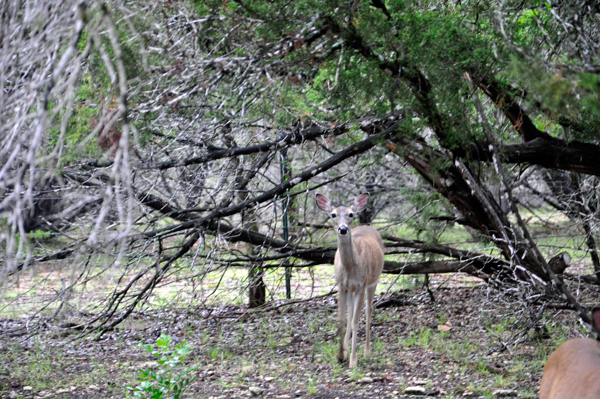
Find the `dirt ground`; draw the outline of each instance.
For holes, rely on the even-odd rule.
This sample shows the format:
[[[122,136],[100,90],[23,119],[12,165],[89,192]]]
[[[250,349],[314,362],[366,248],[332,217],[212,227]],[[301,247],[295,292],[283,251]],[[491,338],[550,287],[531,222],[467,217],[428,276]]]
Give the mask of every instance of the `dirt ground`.
[[[186,339],[193,351],[185,363],[198,365],[182,398],[232,398],[258,396],[274,398],[387,398],[424,397],[449,398],[536,397],[545,358],[561,342],[582,333],[572,312],[547,308],[538,323],[532,323],[532,316],[539,313],[540,307],[520,305],[519,296],[501,295],[482,284],[472,287],[440,288],[429,292],[423,289],[405,290],[375,297],[383,307],[376,309],[372,329],[372,357],[366,360],[362,355],[365,333],[363,319],[359,335],[359,366],[351,370],[337,360],[336,311],[335,295],[285,305],[279,303],[258,311],[249,311],[243,307],[225,307],[209,309],[173,309],[133,315],[116,330],[106,333],[98,340],[88,337],[78,340],[70,331],[50,326],[32,336],[13,334],[16,327],[26,327],[18,321],[0,319],[0,398],[127,398],[127,385],[138,385],[139,368],[158,369],[151,355],[139,347],[139,343],[153,343],[161,333],[169,334],[177,344]],[[578,293],[597,297],[597,288],[582,287]]]

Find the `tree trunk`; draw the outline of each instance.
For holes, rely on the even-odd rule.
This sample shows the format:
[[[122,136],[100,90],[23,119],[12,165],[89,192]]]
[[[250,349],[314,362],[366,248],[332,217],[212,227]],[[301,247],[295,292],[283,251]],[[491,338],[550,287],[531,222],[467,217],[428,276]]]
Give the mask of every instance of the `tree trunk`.
[[[248,269],[248,306],[251,308],[262,306],[266,303],[266,286],[263,278],[264,272],[262,268],[262,262],[258,260],[251,263]],[[237,197],[238,202],[242,203],[248,199],[249,195],[247,191],[241,189],[244,185],[244,175],[236,172],[240,167],[240,160],[237,156],[231,159],[230,169],[233,173],[227,175],[235,174],[233,189],[229,198]],[[257,231],[258,227],[253,206],[241,211],[241,222],[243,229],[253,230]],[[223,136],[223,140],[229,150],[235,150],[237,145],[230,130],[230,124],[225,122]],[[251,243],[246,242],[245,248],[246,255],[250,258],[256,258],[259,250]],[[231,200],[227,199],[220,205],[221,208],[229,205]]]
[[[248,301],[249,308],[260,307],[266,303],[266,286],[263,277],[264,273],[260,263],[252,265],[249,269]]]

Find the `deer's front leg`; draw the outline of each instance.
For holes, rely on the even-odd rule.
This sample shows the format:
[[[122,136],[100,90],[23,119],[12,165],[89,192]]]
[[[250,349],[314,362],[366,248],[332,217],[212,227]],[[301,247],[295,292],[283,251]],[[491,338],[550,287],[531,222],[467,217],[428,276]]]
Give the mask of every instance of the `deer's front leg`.
[[[353,333],[353,326],[354,304],[354,297],[355,293],[351,292],[346,292],[347,298],[346,296],[347,311],[346,330],[344,338],[344,349],[347,357],[349,353],[351,354],[350,346],[349,345],[351,336]]]
[[[347,302],[348,292],[340,288],[339,292],[338,301],[338,324],[337,329],[339,341],[339,347],[338,358],[340,362],[344,361],[347,357],[348,343],[347,339],[344,338],[345,333],[344,329],[346,320]]]
[[[349,368],[354,368],[357,364],[357,354],[358,350],[357,339],[357,335],[361,312],[362,308],[362,304],[364,300],[364,289],[359,292],[355,292],[350,295],[349,302],[349,312],[351,315],[351,321],[352,337],[352,346],[349,365]]]

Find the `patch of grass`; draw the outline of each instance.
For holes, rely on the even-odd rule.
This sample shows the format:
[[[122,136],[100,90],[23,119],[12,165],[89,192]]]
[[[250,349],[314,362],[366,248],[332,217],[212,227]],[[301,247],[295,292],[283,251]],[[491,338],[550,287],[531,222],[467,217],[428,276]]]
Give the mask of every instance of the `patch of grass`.
[[[342,367],[340,363],[339,362],[333,363],[332,364],[331,371],[330,371],[333,378],[336,378],[340,376],[341,375]],[[337,357],[336,360],[337,361]]]
[[[398,339],[398,343],[401,347],[410,348],[416,345],[417,343],[417,335],[411,332],[405,337],[399,336]]]
[[[513,325],[515,321],[512,319],[502,319],[500,320],[495,320],[495,323],[491,324],[489,328],[488,326],[488,331],[489,331],[495,335],[495,336],[500,337],[504,336],[506,333],[510,333]]]
[[[274,349],[278,347],[279,346],[279,342],[276,338],[275,334],[272,331],[268,330],[267,331],[267,339],[268,347],[272,349]]]
[[[372,341],[371,346],[372,352],[371,357],[375,357],[380,354],[384,353],[386,349],[384,342],[381,340],[376,338]]]
[[[214,347],[209,348],[208,353],[210,357],[213,361],[222,361],[226,359],[230,359],[232,356],[231,352],[226,348],[222,348],[218,346],[214,346]]]
[[[551,338],[556,348],[569,339],[569,331],[568,327],[562,324],[547,324],[546,327]]]
[[[311,396],[315,395],[317,392],[317,390],[315,386],[315,382],[313,377],[309,377],[308,379],[307,386],[308,394]]]
[[[35,337],[33,345],[30,350],[25,353],[19,353],[19,348],[13,345],[10,350],[14,360],[21,361],[15,374],[17,378],[22,379],[24,383],[36,390],[44,390],[52,387],[52,381],[56,375],[56,370],[61,370],[66,366],[63,350],[54,350],[50,354],[48,348],[41,343],[39,338]],[[27,360],[24,364],[21,362]]]
[[[485,363],[483,359],[480,359],[477,364],[475,369],[478,374],[486,376],[490,374],[489,370]]]
[[[90,356],[89,363],[77,358],[77,346],[73,345],[63,346],[49,344],[46,337],[38,336],[32,338],[28,347],[21,344],[6,345],[0,349],[0,357],[13,367],[7,370],[10,380],[18,382],[18,387],[31,387],[31,391],[25,391],[25,395],[16,397],[29,397],[34,393],[42,391],[49,392],[54,392],[57,398],[71,397],[71,386],[78,390],[83,387],[87,387],[93,384],[97,386],[103,385],[107,381],[122,394],[122,387],[126,381],[130,381],[133,374],[118,362],[112,363],[110,367],[110,373],[107,372],[106,363],[96,356]],[[0,392],[9,392],[15,390],[7,384],[3,387],[3,376],[0,372]],[[5,397],[1,393],[0,397]]]
[[[392,322],[397,321],[397,317],[391,314],[379,312],[375,311],[373,315],[373,323],[377,322],[381,323],[382,322]]]
[[[505,377],[501,374],[497,375],[496,375],[493,380],[494,387],[501,388],[505,388],[508,386],[508,382]]]
[[[244,377],[251,375],[254,370],[254,366],[252,361],[248,358],[244,358],[241,363],[241,366],[239,370],[239,381],[243,381]]]
[[[440,314],[439,317],[439,324],[442,325],[446,323],[448,321],[448,317],[444,314]]]
[[[404,387],[413,385],[413,379],[424,379],[429,392],[439,387],[448,393],[439,397],[457,397],[470,390],[478,397],[492,397],[491,392],[499,388],[514,389],[519,394],[534,393],[547,355],[556,346],[552,340],[533,340],[520,343],[510,352],[488,354],[491,348],[500,346],[491,332],[513,336],[520,327],[511,321],[515,312],[504,302],[486,304],[494,311],[481,313],[477,309],[486,297],[486,290],[465,288],[461,291],[439,289],[436,294],[436,304],[431,305],[424,290],[401,293],[416,306],[380,309],[375,312],[377,320],[386,320],[372,329],[372,353],[370,361],[364,360],[364,313],[359,332],[358,366],[352,370],[348,370],[348,362],[340,363],[337,358],[336,313],[334,306],[290,306],[284,311],[258,312],[242,322],[238,316],[212,318],[199,315],[179,322],[168,319],[181,339],[188,337],[199,350],[193,354],[194,361],[208,364],[198,371],[200,379],[190,387],[189,397],[242,397],[248,395],[248,386],[257,385],[265,389],[264,396],[293,395],[297,390],[308,396],[339,397],[362,396],[392,397],[392,391],[404,392]],[[5,343],[0,349],[0,357],[12,366],[11,377],[22,376],[20,384],[34,386],[25,377],[46,358],[35,379],[41,382],[34,390],[54,391],[75,386],[79,389],[94,384],[102,387],[92,397],[122,397],[124,383],[134,381],[136,369],[147,363],[135,358],[135,344],[157,330],[147,330],[133,328],[129,330],[118,329],[105,336],[102,342],[84,341],[73,346],[56,346],[56,335],[49,345],[31,345],[25,350],[17,345],[11,354]],[[561,340],[574,330],[575,322],[563,323],[568,317],[562,315],[549,328],[553,339]],[[77,355],[72,355],[73,348],[82,348],[90,354],[85,368],[75,367]],[[453,326],[448,333],[427,326],[444,323],[451,319]],[[493,363],[501,365],[508,374],[503,375],[492,372],[488,366]],[[138,320],[150,320],[149,326],[159,319],[154,315],[145,319],[142,311]],[[373,384],[356,383],[366,376],[373,378]],[[55,363],[50,376],[48,369],[52,359]],[[0,364],[0,390],[3,382]]]
[[[352,381],[358,381],[365,377],[365,371],[361,365],[362,363],[359,361],[357,366],[353,368],[350,372],[350,377]],[[362,360],[359,352],[359,360]]]
[[[477,352],[479,348],[476,343],[474,343],[467,339],[455,341],[453,340],[447,340],[446,344],[439,347],[442,353],[447,356],[460,363],[464,362],[468,356],[472,354]]]
[[[204,330],[202,334],[201,343],[202,345],[206,345],[208,342],[210,338],[210,336],[207,330]]]
[[[430,344],[432,337],[432,331],[430,328],[426,327],[422,327],[417,334],[416,341],[416,343],[420,346],[426,348],[424,349],[429,349]]]
[[[339,361],[337,357],[338,348],[339,344],[336,342],[324,342],[317,345],[317,353],[321,354],[321,359],[327,363],[334,365],[338,365]]]
[[[404,290],[413,290],[419,287],[423,284],[424,276],[406,275],[401,275],[397,277],[397,282],[399,289]]]

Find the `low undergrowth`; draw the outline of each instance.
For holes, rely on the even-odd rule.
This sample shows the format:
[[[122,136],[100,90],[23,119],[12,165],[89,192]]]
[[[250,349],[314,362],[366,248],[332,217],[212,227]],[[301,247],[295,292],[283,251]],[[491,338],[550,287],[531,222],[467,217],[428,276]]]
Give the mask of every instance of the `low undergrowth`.
[[[282,398],[383,398],[408,397],[410,392],[441,398],[469,397],[484,398],[511,395],[536,398],[545,359],[565,338],[581,334],[573,313],[547,310],[538,323],[531,323],[531,316],[538,309],[519,305],[509,296],[491,296],[484,284],[476,287],[433,290],[434,302],[426,291],[419,289],[396,292],[404,306],[376,309],[372,330],[372,357],[366,360],[362,355],[365,325],[361,323],[358,367],[349,371],[347,362],[340,364],[337,358],[336,307],[334,296],[251,313],[241,306],[195,312],[176,309],[133,315],[126,324],[95,341],[90,338],[74,340],[75,336],[50,327],[38,335],[14,337],[4,333],[20,322],[0,319],[0,398],[125,398],[128,386],[136,386],[142,369],[151,375],[157,361],[138,344],[154,344],[162,333],[170,335],[174,346],[186,341],[191,351],[182,365],[186,370],[193,365],[183,398],[225,398],[251,396]],[[581,295],[598,296],[594,289],[582,287]]]

